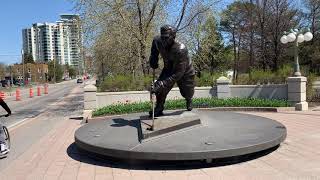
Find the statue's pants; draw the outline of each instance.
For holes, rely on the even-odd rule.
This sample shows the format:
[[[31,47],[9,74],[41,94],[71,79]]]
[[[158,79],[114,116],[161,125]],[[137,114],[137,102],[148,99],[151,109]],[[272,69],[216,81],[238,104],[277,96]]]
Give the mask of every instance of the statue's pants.
[[[195,80],[194,82],[195,75],[191,74],[193,75],[184,75],[181,79],[177,81],[177,85],[178,85],[181,95],[187,100],[191,100],[194,94]],[[157,102],[155,110],[158,111],[163,111],[166,98],[171,89],[173,88],[174,84],[174,83],[171,85],[167,86],[160,91],[161,92],[156,93],[156,96]],[[168,76],[165,72],[162,72],[158,80],[165,80]]]

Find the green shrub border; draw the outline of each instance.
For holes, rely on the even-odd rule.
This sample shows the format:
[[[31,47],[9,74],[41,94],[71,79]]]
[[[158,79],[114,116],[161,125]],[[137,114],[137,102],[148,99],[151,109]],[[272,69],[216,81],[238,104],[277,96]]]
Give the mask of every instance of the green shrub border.
[[[289,103],[285,100],[268,99],[248,98],[231,98],[227,99],[207,98],[193,98],[193,108],[202,108],[225,107],[288,107]],[[139,102],[135,103],[125,103],[110,105],[97,109],[93,111],[93,117],[108,115],[124,114],[142,112],[148,112],[151,108],[150,102]],[[178,99],[176,100],[167,100],[165,104],[165,109],[169,110],[180,109],[185,109],[185,99]]]

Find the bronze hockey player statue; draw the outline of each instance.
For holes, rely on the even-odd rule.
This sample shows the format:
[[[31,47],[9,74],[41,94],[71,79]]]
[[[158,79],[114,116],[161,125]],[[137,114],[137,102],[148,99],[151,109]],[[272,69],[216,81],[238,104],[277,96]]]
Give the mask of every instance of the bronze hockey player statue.
[[[158,79],[154,84],[153,91],[156,95],[156,106],[154,112],[155,117],[163,115],[164,105],[167,95],[173,87],[176,82],[179,88],[181,94],[186,100],[186,109],[191,112],[192,108],[192,98],[194,94],[194,90],[195,84],[194,79],[195,75],[195,71],[192,65],[192,61],[190,59],[188,55],[188,51],[184,44],[180,43],[175,40],[177,30],[173,26],[167,25],[161,26],[161,35],[154,38],[152,43],[150,59],[149,59],[151,68],[155,69],[158,68],[159,52],[164,62],[164,67]],[[152,115],[152,111],[148,114]]]

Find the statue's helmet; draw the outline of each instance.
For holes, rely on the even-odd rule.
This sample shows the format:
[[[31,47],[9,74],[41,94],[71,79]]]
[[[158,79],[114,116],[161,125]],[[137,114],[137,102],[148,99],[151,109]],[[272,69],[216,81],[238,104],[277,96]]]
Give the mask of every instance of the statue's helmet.
[[[165,25],[163,26],[162,26],[160,30],[161,34],[161,41],[162,45],[166,48],[170,48],[174,43],[176,35],[176,33],[177,29],[170,25]]]
[[[161,36],[170,36],[174,38],[176,37],[176,32],[177,32],[176,28],[170,25],[163,25],[160,29]]]

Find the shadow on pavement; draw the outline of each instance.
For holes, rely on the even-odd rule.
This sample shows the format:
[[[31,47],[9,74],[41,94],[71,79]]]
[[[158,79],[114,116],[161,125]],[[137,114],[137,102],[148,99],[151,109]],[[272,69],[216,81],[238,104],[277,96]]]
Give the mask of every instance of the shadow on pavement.
[[[78,120],[82,121],[83,119],[83,117],[81,116],[77,116],[75,117],[71,117],[68,119],[73,120]]]
[[[225,166],[240,163],[256,159],[269,154],[278,149],[279,145],[269,149],[259,152],[246,155],[227,158],[220,159],[216,159],[211,163],[207,163],[203,160],[185,161],[130,161],[122,159],[117,159],[109,157],[99,155],[79,149],[74,142],[67,149],[68,156],[77,161],[98,166],[117,168],[125,169],[144,170],[177,170],[198,169],[203,168]]]

